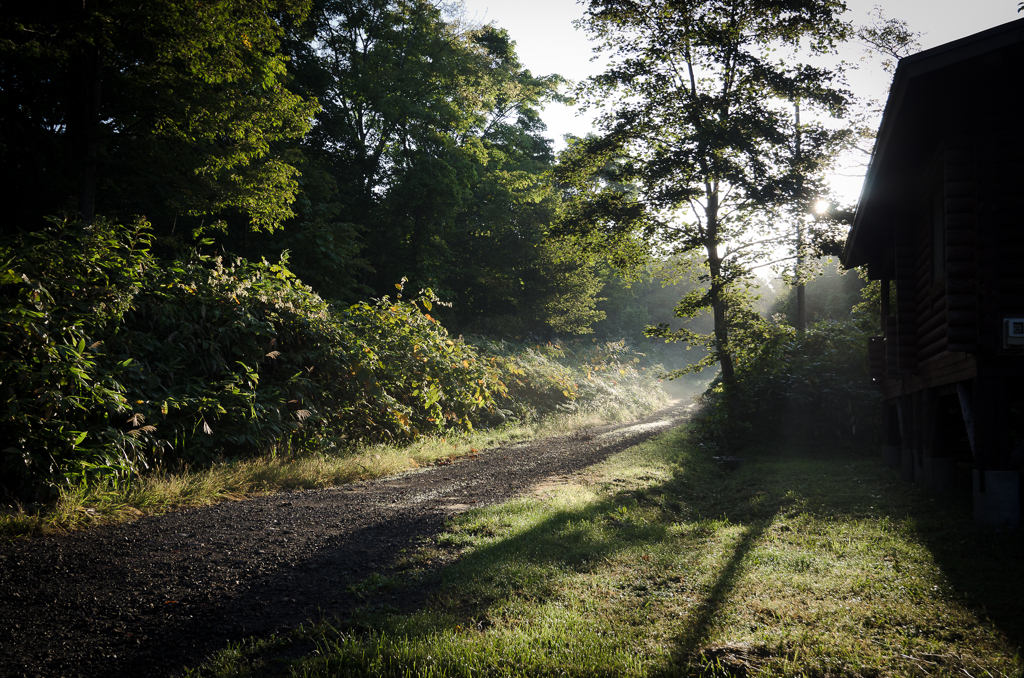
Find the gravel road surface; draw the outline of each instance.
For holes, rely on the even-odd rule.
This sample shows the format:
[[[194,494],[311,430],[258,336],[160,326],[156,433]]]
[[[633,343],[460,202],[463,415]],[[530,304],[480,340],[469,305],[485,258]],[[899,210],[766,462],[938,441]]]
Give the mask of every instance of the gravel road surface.
[[[546,480],[573,473],[679,424],[687,410],[678,402],[638,423],[597,427],[586,432],[503,446],[446,466],[426,468],[383,479],[322,490],[285,493],[140,519],[130,524],[97,528],[62,536],[20,539],[0,545],[0,678],[19,677],[172,676],[232,642],[283,631],[326,615],[343,615],[358,603],[348,587],[375,572],[389,573],[399,554],[442,530],[445,519],[456,512],[509,499]]]

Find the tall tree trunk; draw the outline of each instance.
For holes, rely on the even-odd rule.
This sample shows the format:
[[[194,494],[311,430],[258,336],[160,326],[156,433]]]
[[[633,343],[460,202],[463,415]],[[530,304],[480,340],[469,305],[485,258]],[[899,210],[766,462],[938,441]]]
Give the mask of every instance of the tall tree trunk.
[[[713,313],[715,342],[721,369],[721,375],[727,418],[727,422],[719,443],[723,452],[729,454],[732,445],[730,441],[732,426],[738,421],[736,385],[734,366],[732,358],[727,315],[726,284],[722,276],[722,261],[718,251],[718,226],[717,215],[719,207],[718,192],[708,184],[706,217],[707,223],[707,234],[706,247],[711,281],[709,293]]]
[[[723,383],[727,391],[731,391],[735,383],[735,376],[729,341],[729,332],[726,314],[725,283],[722,278],[722,261],[718,251],[718,227],[717,214],[719,206],[717,191],[708,186],[707,192],[707,207],[706,211],[707,237],[705,245],[709,267],[710,281],[709,297],[713,313],[715,341],[721,367]]]
[[[795,105],[795,156],[799,173],[797,178],[798,184],[798,204],[796,229],[797,233],[797,250],[796,267],[797,285],[796,290],[797,302],[796,330],[802,335],[806,329],[806,303],[805,286],[803,281],[804,267],[804,259],[803,252],[804,246],[803,215],[800,202],[803,198],[803,178],[800,166],[801,158],[800,110],[798,101]]]

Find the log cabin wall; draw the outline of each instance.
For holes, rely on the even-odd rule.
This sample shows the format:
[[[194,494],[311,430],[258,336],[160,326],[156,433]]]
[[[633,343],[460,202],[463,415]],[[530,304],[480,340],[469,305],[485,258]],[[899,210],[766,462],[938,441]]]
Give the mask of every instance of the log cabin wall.
[[[945,246],[948,319],[947,332],[947,351],[972,352],[976,350],[978,338],[977,329],[976,189],[975,124],[970,115],[963,111],[947,116],[945,135],[944,170],[945,204]]]
[[[919,363],[926,363],[946,350],[947,316],[945,260],[944,252],[945,232],[944,175],[942,161],[943,152],[941,146],[930,166],[923,174],[924,178],[919,189],[919,203],[914,241],[915,272],[914,307],[917,322],[916,353]]]
[[[918,362],[917,311],[916,297],[917,285],[916,247],[913,242],[911,228],[905,225],[896,234],[895,260],[896,272],[896,297],[897,307],[895,336],[886,340],[895,340],[896,366],[896,374],[910,374],[916,371]]]
[[[935,155],[928,165],[922,158],[918,165],[919,183],[908,190],[916,207],[902,216],[892,235],[896,292],[896,322],[886,324],[886,378],[910,378],[911,390],[949,383],[968,374],[963,363],[952,369],[953,354],[959,354],[959,362],[1015,355],[1011,365],[1001,361],[989,369],[1018,371],[1017,361],[1024,370],[1024,351],[1004,348],[1004,320],[1008,317],[1024,317],[1024,112],[1006,105],[999,93],[1005,84],[996,77],[979,78],[975,72],[972,86],[961,90],[943,112],[942,132],[926,149]]]
[[[978,277],[979,343],[986,353],[1012,354],[1018,363],[1024,356],[1024,350],[1004,348],[1003,319],[1007,317],[1024,317],[1024,116],[1018,106],[1002,107],[989,100],[978,117],[977,134],[977,165],[980,185],[985,187],[978,204],[978,232],[980,243],[978,255]]]
[[[1018,525],[1021,517],[1024,446],[1024,349],[1007,335],[1007,318],[1024,318],[1024,108],[1017,102],[1024,68],[1024,18],[903,59],[898,66],[856,216],[842,257],[845,267],[867,265],[870,279],[895,283],[895,308],[883,310],[883,336],[870,339],[871,378],[882,390],[889,421],[883,456],[891,465],[895,449],[906,477],[944,492],[966,480],[973,493],[975,519],[991,526]],[[898,410],[900,423],[898,436],[891,415]]]

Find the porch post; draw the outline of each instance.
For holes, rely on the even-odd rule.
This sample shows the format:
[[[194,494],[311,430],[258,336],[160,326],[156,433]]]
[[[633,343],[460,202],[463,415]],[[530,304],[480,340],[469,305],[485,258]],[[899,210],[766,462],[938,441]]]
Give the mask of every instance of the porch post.
[[[1004,440],[1007,430],[1007,404],[1003,395],[1004,380],[996,376],[983,375],[983,368],[979,365],[979,376],[974,379],[972,405],[974,425],[974,448],[975,466],[973,482],[975,524],[993,527],[1015,527],[1020,523],[1020,491],[1019,472],[1011,468],[1007,445]]]

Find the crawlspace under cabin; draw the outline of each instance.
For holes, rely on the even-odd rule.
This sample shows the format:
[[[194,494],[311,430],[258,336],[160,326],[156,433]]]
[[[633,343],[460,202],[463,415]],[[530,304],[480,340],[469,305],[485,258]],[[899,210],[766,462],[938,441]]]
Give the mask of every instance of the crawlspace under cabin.
[[[857,211],[841,260],[847,268],[866,265],[870,279],[882,281],[881,335],[870,339],[871,378],[884,394],[886,422],[885,462],[901,467],[906,478],[942,493],[972,493],[975,522],[995,527],[1018,526],[1021,513],[1020,475],[1024,462],[1024,18],[902,59],[896,71]]]

